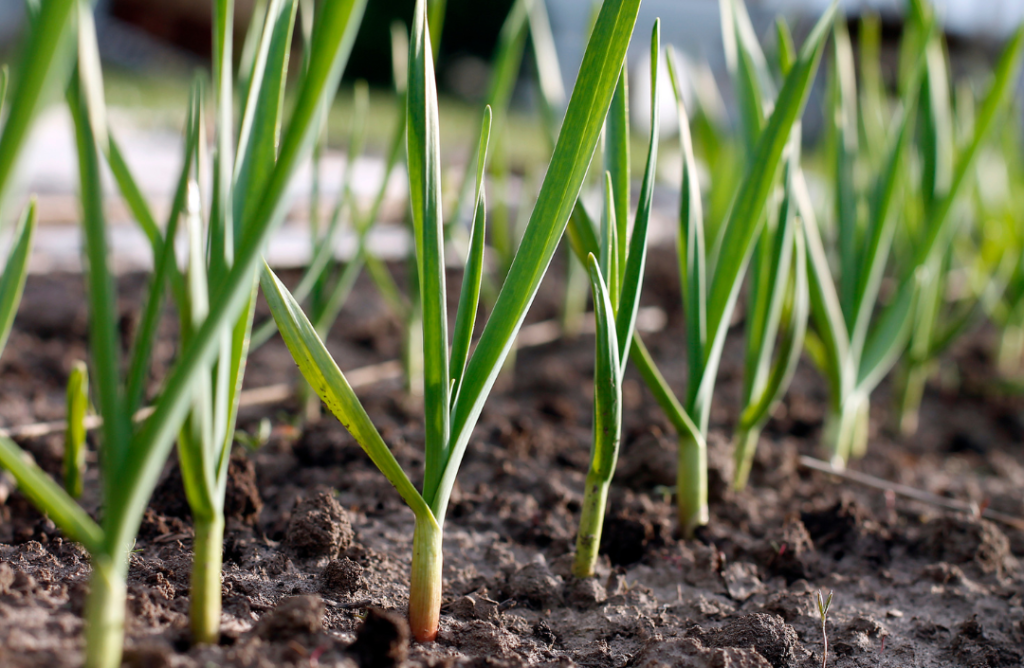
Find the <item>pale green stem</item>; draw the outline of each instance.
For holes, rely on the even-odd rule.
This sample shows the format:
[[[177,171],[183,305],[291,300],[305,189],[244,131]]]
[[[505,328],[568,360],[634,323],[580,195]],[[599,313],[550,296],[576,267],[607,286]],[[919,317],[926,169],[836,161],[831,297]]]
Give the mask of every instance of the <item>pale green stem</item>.
[[[866,451],[868,437],[869,397],[853,392],[843,401],[838,410],[831,408],[826,419],[823,434],[823,445],[831,455],[831,463],[836,468],[843,469],[851,457],[862,457]]]
[[[594,577],[600,545],[610,480],[606,477],[601,476],[594,470],[587,475],[585,492],[576,545],[576,554],[571,573],[578,578]]]
[[[678,518],[680,529],[685,537],[692,536],[696,528],[707,524],[709,520],[707,464],[707,452],[705,443],[700,443],[689,434],[685,433],[679,436],[677,488]]]
[[[190,596],[190,619],[193,643],[198,644],[215,644],[219,641],[222,603],[221,598],[221,575],[224,522],[222,515],[210,520],[196,520],[194,530],[192,578]]]
[[[899,430],[902,436],[907,437],[914,435],[917,431],[919,423],[919,414],[926,382],[930,374],[930,364],[922,364],[910,362],[904,371],[902,379],[899,409]]]
[[[438,632],[442,587],[442,568],[443,560],[442,547],[443,531],[431,517],[417,518],[414,531],[409,603],[409,622],[413,637],[419,643],[435,641]]]
[[[125,565],[106,555],[93,555],[91,565],[90,587],[85,610],[86,630],[86,651],[85,668],[119,668],[123,651],[126,598]]]
[[[746,488],[761,433],[761,425],[754,425],[749,427],[739,426],[735,435],[734,450],[734,468],[733,489],[740,492]]]

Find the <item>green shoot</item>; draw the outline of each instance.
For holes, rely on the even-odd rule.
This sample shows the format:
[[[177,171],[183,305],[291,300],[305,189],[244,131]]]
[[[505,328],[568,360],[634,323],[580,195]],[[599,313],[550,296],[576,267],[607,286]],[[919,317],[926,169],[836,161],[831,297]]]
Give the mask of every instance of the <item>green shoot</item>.
[[[68,382],[66,396],[67,412],[63,463],[64,477],[64,488],[70,496],[77,499],[81,496],[83,488],[82,478],[85,470],[86,438],[85,420],[89,405],[88,369],[84,362],[77,360],[72,369]]]
[[[457,379],[457,394],[451,391],[459,369],[452,366],[446,331],[447,311],[444,295],[443,223],[440,198],[440,147],[438,142],[436,94],[425,1],[418,1],[409,53],[407,150],[413,208],[418,281],[423,316],[424,398],[427,442],[423,491],[418,491],[393,456],[295,300],[267,267],[260,282],[283,337],[305,378],[399,492],[415,515],[409,613],[413,636],[423,643],[437,637],[441,601],[442,526],[459,467],[484,403],[519,330],[574,207],[607,113],[639,8],[639,0],[605,0],[590,40],[551,162],[519,250],[474,350]]]
[[[824,599],[820,590],[818,590],[816,599],[817,607],[820,616],[823,641],[822,668],[826,668],[827,664],[828,644],[828,639],[826,629],[827,616],[833,599],[834,591],[830,591],[828,597]]]
[[[800,160],[800,126],[796,123],[783,180],[782,204],[767,213],[765,224],[751,259],[746,325],[746,356],[742,408],[734,439],[734,489],[743,489],[747,482],[761,431],[791,381],[802,350],[809,308],[804,240],[800,222],[794,211],[793,184]],[[734,26],[723,25],[723,34],[735,33],[734,76],[738,98],[748,100],[743,116],[744,136],[753,142],[760,138],[766,105],[773,104],[771,79],[766,60],[753,34],[745,8],[741,3],[735,3],[723,15],[723,22],[732,19]],[[780,19],[776,24],[779,49],[779,69],[784,77],[795,63],[795,51],[787,24]],[[745,148],[751,154],[754,146]]]
[[[929,176],[928,183],[946,184],[929,204],[909,261],[898,277],[896,295],[879,310],[880,287],[896,227],[896,217],[892,212],[912,134],[911,122],[924,79],[935,80],[936,44],[929,19],[917,32],[928,36],[917,41],[916,64],[904,80],[901,117],[892,127],[881,171],[876,175],[871,193],[859,193],[850,185],[851,171],[843,165],[857,157],[850,151],[836,170],[837,192],[848,191],[858,201],[865,201],[869,216],[863,233],[848,233],[842,247],[852,244],[857,258],[849,261],[857,270],[841,275],[838,289],[830,271],[802,175],[796,185],[797,208],[803,218],[808,248],[813,334],[808,334],[807,349],[828,380],[831,395],[830,411],[823,437],[835,466],[842,467],[851,456],[863,454],[867,446],[870,394],[899,358],[907,346],[922,294],[922,281],[941,264],[941,249],[947,244],[954,229],[953,205],[959,198],[980,147],[1006,99],[1017,72],[1024,43],[1024,29],[1017,32],[1005,48],[967,144],[958,155],[947,180]],[[848,99],[857,94],[851,67],[837,68],[841,81],[833,103],[841,136],[857,134],[856,105]],[[840,241],[844,226],[859,227],[857,220],[842,221],[844,214],[837,208]],[[837,49],[843,50],[850,46],[839,34]],[[922,91],[923,105],[932,104]],[[841,54],[839,63],[851,61]]]
[[[622,209],[625,216],[629,207],[619,207],[623,200],[628,201],[628,189],[617,193],[611,171],[605,173],[605,214],[602,220],[600,261],[592,253],[587,256],[587,269],[591,282],[596,322],[596,338],[591,462],[587,475],[572,575],[581,578],[594,576],[600,544],[609,487],[615,470],[621,437],[622,407],[622,383],[626,360],[631,347],[647,252],[647,238],[655,178],[660,127],[657,76],[660,51],[660,20],[655,20],[651,38],[651,131],[646,166],[637,213],[628,244],[625,235],[626,225],[619,224],[616,209]],[[618,91],[613,100],[606,129],[623,122],[622,115],[628,115],[627,105],[617,106]]]

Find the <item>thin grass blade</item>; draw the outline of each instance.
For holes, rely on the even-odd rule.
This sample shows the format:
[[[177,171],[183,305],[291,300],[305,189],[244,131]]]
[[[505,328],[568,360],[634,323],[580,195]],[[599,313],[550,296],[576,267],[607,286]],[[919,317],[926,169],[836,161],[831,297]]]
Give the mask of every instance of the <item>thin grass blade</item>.
[[[33,198],[22,214],[15,230],[13,246],[5,261],[3,271],[0,275],[0,354],[2,354],[11,330],[22,296],[27,276],[28,261],[35,229],[37,224],[37,201]]]
[[[477,193],[473,216],[474,222],[470,238],[470,250],[465,267],[454,329],[451,359],[452,386],[451,401],[455,401],[468,357],[470,345],[479,303],[484,255],[486,205],[484,175],[487,162],[487,152],[492,121],[491,109],[488,105],[485,109],[476,161],[477,167]]]

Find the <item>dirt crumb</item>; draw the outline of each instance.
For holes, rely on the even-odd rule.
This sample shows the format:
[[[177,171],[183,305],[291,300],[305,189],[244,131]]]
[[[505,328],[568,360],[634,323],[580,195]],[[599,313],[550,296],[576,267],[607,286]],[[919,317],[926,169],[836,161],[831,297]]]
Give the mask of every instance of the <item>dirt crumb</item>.
[[[322,599],[314,595],[300,595],[283,599],[276,607],[258,621],[253,632],[260,638],[278,642],[290,640],[298,636],[314,635],[322,630],[325,605]]]
[[[349,650],[361,668],[397,668],[405,663],[408,652],[410,633],[406,620],[398,614],[377,608],[369,608],[362,626],[358,630],[355,642],[350,646]]]
[[[644,519],[618,514],[607,518],[603,529],[600,552],[608,556],[613,566],[627,566],[638,562],[642,559],[655,536],[655,530],[651,522]]]
[[[973,519],[963,517],[945,516],[928,523],[925,528],[924,543],[925,551],[936,558],[952,564],[975,563],[983,573],[993,573],[1002,570],[1010,554],[1008,538],[995,524],[986,520],[977,521]]]
[[[354,535],[347,512],[330,493],[320,492],[301,501],[293,513],[288,525],[285,540],[286,545],[303,557],[336,557],[351,545]]]
[[[988,636],[976,614],[959,625],[954,634],[951,649],[959,664],[973,668],[1000,668],[1021,666],[1024,659],[1019,643],[1001,642]]]
[[[573,578],[568,585],[568,594],[567,598],[569,604],[581,610],[585,610],[593,608],[605,601],[607,597],[607,593],[605,587],[595,578],[587,578],[577,579]]]
[[[755,594],[764,591],[764,586],[758,575],[757,565],[745,562],[733,562],[724,569],[722,577],[730,597],[737,602],[745,601]]]
[[[337,596],[344,596],[349,595],[358,590],[362,585],[363,568],[358,564],[347,557],[340,559],[334,559],[324,569],[320,577],[320,589],[326,594]]]
[[[226,491],[224,510],[225,517],[229,519],[235,519],[249,526],[254,526],[263,507],[263,503],[260,493],[254,464],[250,459],[236,452],[229,461],[228,480]]]
[[[723,628],[710,631],[700,631],[696,634],[706,646],[714,648],[753,648],[775,668],[785,668],[795,663],[797,658],[798,638],[796,631],[777,615],[761,613],[754,613],[730,621]]]
[[[540,609],[555,607],[561,603],[561,596],[562,586],[561,579],[552,574],[545,562],[534,562],[519,569],[509,578],[507,592],[508,597],[524,603],[533,608]]]

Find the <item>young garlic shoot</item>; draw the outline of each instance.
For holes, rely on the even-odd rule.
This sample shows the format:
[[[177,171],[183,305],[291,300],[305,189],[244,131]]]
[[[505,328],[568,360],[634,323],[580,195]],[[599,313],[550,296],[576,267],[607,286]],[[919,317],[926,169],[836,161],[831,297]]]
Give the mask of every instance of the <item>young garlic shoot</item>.
[[[980,155],[955,213],[951,214],[956,220],[944,247],[928,260],[916,304],[915,322],[906,353],[899,366],[897,376],[897,426],[903,436],[915,434],[926,382],[936,369],[938,356],[983,319],[1000,300],[1020,256],[1012,250],[1016,221],[1009,205],[1005,211],[992,211],[986,202],[981,175],[1006,168],[1002,158],[987,150]],[[909,246],[903,255],[912,257],[912,251],[928,222],[925,217],[935,202],[949,190],[958,137],[969,138],[973,131],[974,95],[966,86],[958,89],[956,110],[951,103],[947,55],[940,38],[928,44],[925,78],[921,96],[922,139],[920,149],[923,177],[916,183],[906,183],[906,234],[896,238]],[[963,285],[954,290],[954,282]]]
[[[88,369],[84,361],[78,360],[73,366],[69,378],[66,391],[66,423],[63,462],[64,484],[65,491],[73,498],[79,498],[83,490],[83,477],[86,465],[86,428],[85,421],[89,405]]]
[[[22,492],[68,536],[89,551],[92,570],[85,614],[86,630],[85,665],[89,668],[114,668],[121,664],[124,635],[127,566],[141,519],[173,444],[190,409],[195,387],[203,380],[227,340],[240,334],[237,324],[253,298],[257,259],[271,231],[282,222],[287,208],[286,191],[298,167],[308,155],[316,127],[313,121],[325,98],[334,94],[365,7],[365,0],[341,0],[324,4],[314,31],[310,65],[300,82],[290,120],[280,139],[261,188],[247,189],[245,200],[252,204],[232,220],[230,205],[216,211],[210,226],[218,230],[218,242],[233,239],[209,254],[211,295],[207,315],[183,345],[152,412],[138,428],[131,425],[129,406],[143,395],[131,392],[136,379],[147,377],[149,355],[135,352],[152,349],[155,327],[150,324],[149,313],[160,310],[164,288],[169,280],[177,300],[184,286],[174,278],[173,242],[177,222],[185,210],[186,191],[199,140],[198,95],[193,94],[187,126],[186,155],[166,234],[149,237],[158,261],[127,373],[122,377],[113,285],[108,263],[100,163],[100,154],[105,152],[119,187],[147,233],[159,230],[138,187],[108,135],[91,10],[86,2],[75,3],[80,63],[68,91],[79,157],[90,320],[91,378],[103,427],[100,437],[101,497],[104,510],[101,524],[94,521],[60,485],[24,457],[24,452],[8,439],[0,439],[0,464],[14,475]],[[228,26],[230,1],[218,0],[215,24]],[[48,12],[56,12],[63,2],[43,2],[33,29],[43,24]],[[230,74],[225,67],[214,78],[219,90],[231,91]],[[223,357],[219,361],[234,374],[240,360]],[[220,128],[231,115],[219,106]],[[232,176],[229,162],[217,173]],[[218,156],[230,156],[229,141],[226,152],[218,148]],[[229,30],[214,33],[226,38]],[[226,43],[220,53],[231,52]]]
[[[835,10],[834,3],[814,27],[790,70],[775,107],[755,148],[754,168],[746,169],[733,208],[725,224],[730,230],[718,236],[728,241],[713,258],[706,257],[700,190],[687,117],[670,47],[666,60],[676,93],[684,167],[680,215],[679,258],[687,330],[690,379],[685,403],[678,398],[661,373],[639,336],[634,335],[629,356],[679,436],[679,465],[677,479],[677,510],[680,532],[688,537],[708,522],[706,434],[710,403],[724,339],[765,207],[785,157],[785,150],[806,101]],[[593,225],[583,205],[577,202],[570,218],[568,234],[573,251],[581,261],[601,248]],[[708,258],[716,260],[713,272],[707,270]]]
[[[442,584],[442,532],[449,499],[474,426],[534,298],[573,209],[598,141],[639,9],[639,0],[605,0],[591,35],[554,153],[518,252],[472,354],[462,357],[476,325],[469,314],[476,312],[483,245],[479,237],[473,241],[465,275],[471,280],[460,296],[453,347],[449,353],[440,181],[441,175],[437,101],[425,0],[417,1],[409,53],[407,148],[416,249],[417,271],[423,321],[425,452],[423,489],[418,491],[393,455],[295,299],[266,266],[260,282],[279,329],[302,374],[400,494],[415,516],[409,606],[410,627],[416,641],[433,641],[438,633]],[[485,158],[477,164],[477,190],[473,235],[484,234],[483,169]],[[485,120],[480,144],[486,147],[490,122]]]
[[[770,207],[751,258],[745,321],[745,368],[741,411],[734,437],[734,489],[741,490],[746,486],[762,429],[789,386],[802,351],[809,308],[804,237],[799,218],[794,211],[793,186],[800,161],[800,124],[796,123],[782,180],[782,196],[780,205]],[[744,5],[734,0],[722,0],[723,35],[732,37],[726,40],[727,58],[741,104],[742,135],[746,141],[745,152],[751,157],[764,125],[766,104],[764,100],[775,95],[773,79],[752,27]],[[787,24],[781,19],[776,23],[780,74],[787,75],[795,59],[795,52]]]
[[[827,664],[828,646],[828,639],[826,627],[827,617],[833,598],[834,591],[830,591],[827,598],[823,598],[821,591],[819,590],[816,597],[817,608],[821,622],[821,627],[823,639],[822,668],[826,668]]]
[[[995,69],[993,80],[978,115],[973,134],[955,161],[948,189],[928,207],[920,236],[911,259],[899,274],[896,293],[886,305],[880,306],[880,289],[896,226],[896,196],[913,133],[912,124],[921,83],[926,75],[927,50],[935,38],[932,19],[920,31],[914,64],[904,86],[900,116],[892,126],[881,172],[874,175],[871,192],[857,192],[848,163],[856,158],[854,150],[837,150],[837,192],[851,193],[854,203],[837,202],[838,239],[846,260],[839,253],[841,274],[838,283],[832,276],[802,175],[796,185],[797,209],[803,219],[807,243],[813,330],[807,334],[806,350],[828,381],[830,392],[829,414],[822,438],[835,466],[843,467],[849,458],[866,451],[870,394],[904,352],[914,323],[915,305],[930,262],[946,244],[953,229],[952,208],[968,176],[980,146],[1004,104],[1017,73],[1024,39],[1024,29],[1018,30],[1007,45]],[[834,116],[838,119],[836,142],[841,146],[855,146],[858,129],[855,81],[849,42],[843,28],[836,24],[837,86],[833,101]],[[856,212],[867,208],[867,226],[861,231]]]
[[[705,246],[701,198],[687,115],[672,55],[667,58],[670,76],[676,94],[684,159],[678,251],[687,330],[689,378],[685,401],[680,405],[697,429],[680,433],[679,464],[677,487],[679,523],[682,530],[687,535],[708,522],[706,440],[715,380],[729,323],[750,258],[767,217],[768,205],[777,175],[781,172],[809,91],[835,11],[834,3],[815,26],[789,71],[771,114],[755,142],[752,155],[729,216],[724,223],[713,251],[709,252]]]
[[[646,165],[637,212],[630,238],[618,236],[625,228],[616,221],[621,201],[629,202],[628,180],[623,191],[615,192],[611,171],[605,171],[605,204],[602,218],[600,259],[589,253],[586,266],[591,283],[596,323],[596,334],[592,446],[572,572],[576,578],[594,577],[600,544],[609,487],[616,467],[622,428],[622,383],[640,301],[647,250],[647,240],[656,171],[660,122],[657,77],[660,52],[660,20],[656,20],[651,35],[651,131]],[[616,92],[605,130],[629,118],[626,104],[619,105]],[[628,160],[628,153],[611,152],[622,168]],[[620,79],[618,90],[623,90],[624,79]],[[607,133],[607,142],[614,133]]]

